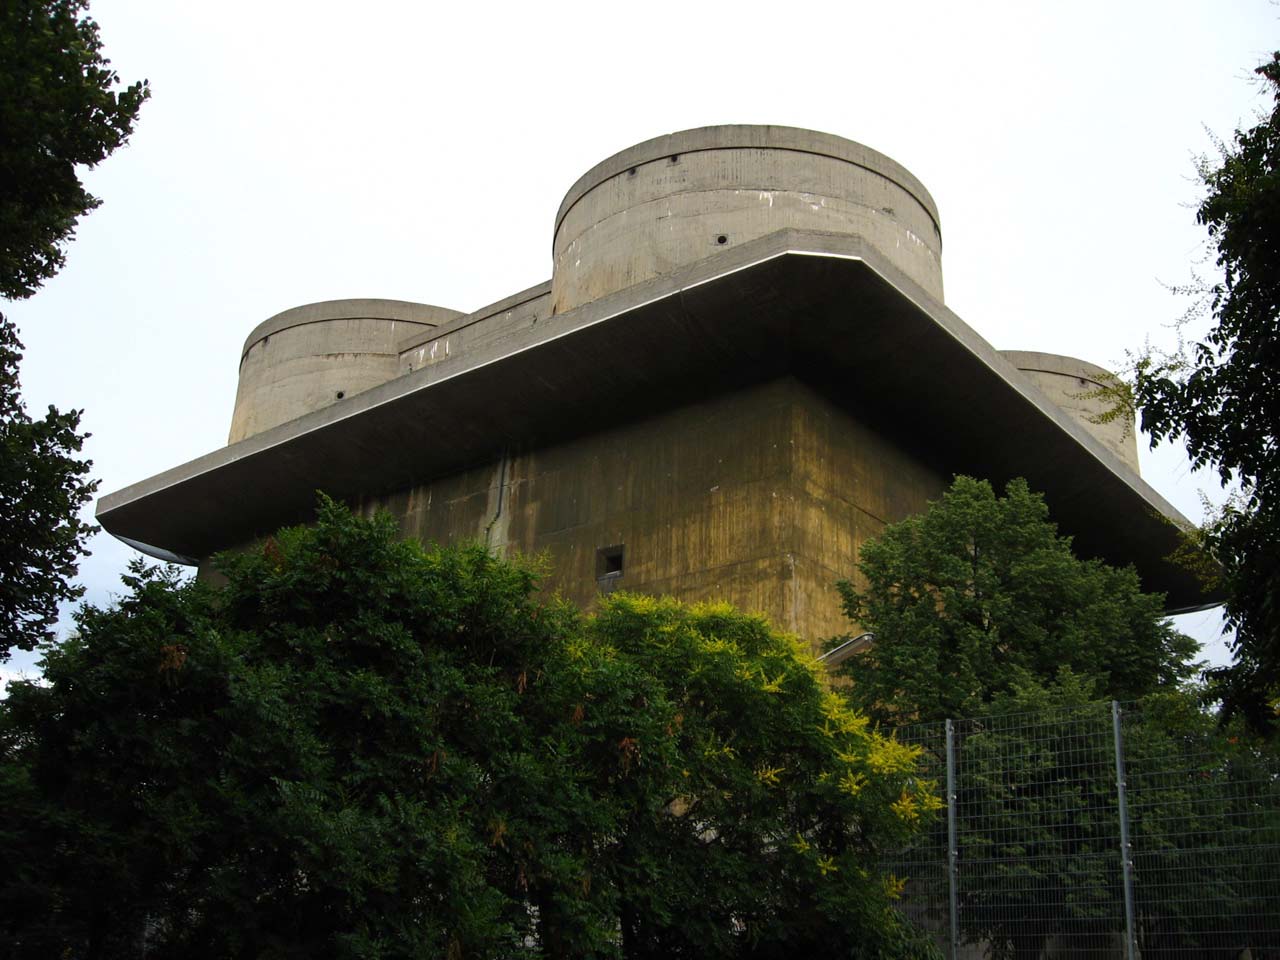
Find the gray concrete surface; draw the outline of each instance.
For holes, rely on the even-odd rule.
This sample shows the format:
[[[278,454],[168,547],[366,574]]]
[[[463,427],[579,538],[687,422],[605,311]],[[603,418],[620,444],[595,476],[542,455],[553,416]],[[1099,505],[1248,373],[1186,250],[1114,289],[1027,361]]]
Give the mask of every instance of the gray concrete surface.
[[[99,500],[98,519],[107,530],[140,544],[198,559],[309,517],[317,487],[355,502],[379,491],[404,491],[478,467],[491,472],[507,451],[537,451],[699,404],[788,376],[894,449],[941,477],[962,471],[1000,482],[1019,475],[1045,493],[1054,519],[1083,554],[1137,567],[1147,588],[1168,592],[1171,611],[1212,602],[1189,574],[1165,560],[1177,541],[1178,514],[1117,455],[885,256],[879,246],[854,236],[785,230],[748,242],[573,310],[539,319],[329,406],[289,421]],[[754,442],[749,429],[739,438],[744,445]],[[880,502],[892,490],[861,502]]]
[[[463,314],[446,308],[386,299],[346,299],[310,304],[284,311],[259,324],[246,340],[241,357],[238,387],[228,442],[233,443],[300,416],[344,400],[400,375],[398,343],[413,330],[430,330]]]
[[[567,194],[557,215],[553,244],[552,310],[562,312],[708,257],[720,247],[738,245],[787,227],[859,235],[940,302],[943,298],[939,217],[933,201],[921,183],[897,162],[865,146],[829,134],[778,126],[722,126],[683,131],[646,141],[608,158],[579,179]]]
[[[1214,602],[1187,571],[1168,562],[1184,519],[1137,475],[1136,439],[1119,424],[1092,424],[1104,401],[1086,396],[1107,382],[1107,371],[1074,358],[995,349],[943,305],[937,208],[921,183],[891,159],[843,138],[786,127],[726,126],[686,131],[640,143],[598,164],[571,188],[556,217],[551,280],[469,313],[382,299],[335,301],[288,310],[259,325],[245,342],[230,446],[99,500],[98,519],[107,530],[154,555],[197,562],[310,517],[317,488],[366,510],[390,509],[406,534],[430,540],[480,539],[492,549],[550,556],[550,586],[585,606],[597,595],[601,549],[624,549],[625,568],[612,585],[691,600],[727,600],[813,640],[846,629],[833,583],[855,574],[859,545],[889,523],[921,511],[960,472],[1002,483],[1018,475],[1045,494],[1053,519],[1083,555],[1136,566],[1147,589],[1166,592],[1171,612]]]
[[[1054,403],[1075,418],[1088,432],[1099,440],[1136,473],[1140,472],[1138,456],[1136,427],[1130,418],[1123,416],[1104,422],[1096,422],[1097,418],[1113,410],[1115,403],[1099,392],[1118,383],[1115,374],[1097,365],[1076,358],[1040,352],[1001,350],[1001,356],[1017,368]]]
[[[404,374],[451,357],[456,351],[483,350],[487,344],[504,338],[550,316],[550,280],[434,328],[421,328],[398,343],[400,373]]]

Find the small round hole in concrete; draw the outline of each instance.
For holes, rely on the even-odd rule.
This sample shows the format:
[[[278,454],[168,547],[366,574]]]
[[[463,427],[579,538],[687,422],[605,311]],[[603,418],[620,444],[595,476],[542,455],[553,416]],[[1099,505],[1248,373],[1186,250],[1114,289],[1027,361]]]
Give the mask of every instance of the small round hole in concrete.
[[[345,392],[341,390],[338,390],[335,395],[336,399],[340,400],[345,397]]]
[[[721,245],[727,244],[728,240],[726,235],[721,234],[716,237],[716,244]]]
[[[636,175],[637,169],[636,167],[631,167],[628,171],[628,176],[632,176]]]

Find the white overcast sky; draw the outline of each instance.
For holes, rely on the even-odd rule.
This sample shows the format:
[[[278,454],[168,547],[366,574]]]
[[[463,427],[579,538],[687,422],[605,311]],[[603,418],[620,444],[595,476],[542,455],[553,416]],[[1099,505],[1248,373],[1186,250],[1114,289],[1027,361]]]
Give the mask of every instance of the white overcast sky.
[[[1280,45],[1280,6],[1265,0],[1040,3],[806,2],[457,3],[98,0],[90,10],[121,79],[149,78],[153,91],[130,144],[86,176],[104,206],[82,221],[65,269],[30,301],[1,305],[18,324],[27,348],[22,374],[28,408],[83,408],[94,472],[106,493],[222,446],[230,423],[241,341],[258,322],[290,306],[341,297],[389,297],[472,310],[550,277],[552,217],[576,177],[613,152],[661,133],[715,123],[771,123],[813,128],[865,143],[902,163],[924,182],[940,208],[946,303],[997,348],[1044,350],[1115,366],[1148,338],[1165,343],[1184,306],[1165,286],[1187,281],[1205,249],[1190,206],[1198,196],[1192,159],[1256,118],[1266,102],[1250,71]],[[1198,490],[1217,486],[1174,448],[1149,455],[1142,441],[1144,477],[1187,515],[1199,519]],[[80,571],[90,602],[108,603],[132,550],[100,533]],[[1218,632],[1215,614],[1182,617],[1182,627],[1205,641]],[[29,669],[30,659],[16,655],[5,672]]]

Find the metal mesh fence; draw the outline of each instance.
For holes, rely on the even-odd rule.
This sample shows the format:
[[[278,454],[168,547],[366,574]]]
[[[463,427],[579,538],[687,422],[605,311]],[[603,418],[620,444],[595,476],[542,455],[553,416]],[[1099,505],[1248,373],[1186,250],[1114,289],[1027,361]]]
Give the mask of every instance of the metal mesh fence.
[[[1043,957],[1280,959],[1280,761],[1230,737],[1206,717],[1183,706],[1155,702],[1144,706],[1104,703],[1019,714],[914,725],[897,730],[900,741],[920,746],[927,775],[946,786],[947,809],[913,847],[894,855],[888,869],[907,882],[901,907],[910,919],[930,932],[950,957],[1032,960]]]

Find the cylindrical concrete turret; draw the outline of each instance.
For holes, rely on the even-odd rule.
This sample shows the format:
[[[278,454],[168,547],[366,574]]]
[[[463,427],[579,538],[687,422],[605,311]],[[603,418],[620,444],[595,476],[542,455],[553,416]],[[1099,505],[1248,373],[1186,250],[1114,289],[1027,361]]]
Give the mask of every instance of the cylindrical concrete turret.
[[[1097,395],[1099,391],[1116,383],[1114,374],[1094,364],[1072,357],[1037,352],[1000,350],[1003,358],[1016,367],[1037,387],[1135,472],[1139,473],[1136,429],[1131,421],[1122,415],[1100,424],[1091,420],[1114,409],[1115,404],[1105,396]]]
[[[598,164],[573,185],[558,210],[553,245],[552,311],[560,313],[650,278],[668,273],[734,245],[789,227],[860,235],[935,298],[942,301],[941,240],[937,208],[925,187],[901,165],[868,147],[833,135],[789,127],[736,125],[701,128],[670,134],[631,147]]]
[[[233,443],[392,379],[399,374],[397,342],[415,329],[436,326],[463,315],[459,312],[430,305],[383,299],[347,299],[311,304],[280,312],[255,328],[243,346],[237,395],[229,439]]]

